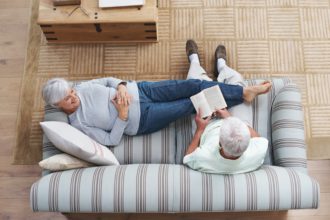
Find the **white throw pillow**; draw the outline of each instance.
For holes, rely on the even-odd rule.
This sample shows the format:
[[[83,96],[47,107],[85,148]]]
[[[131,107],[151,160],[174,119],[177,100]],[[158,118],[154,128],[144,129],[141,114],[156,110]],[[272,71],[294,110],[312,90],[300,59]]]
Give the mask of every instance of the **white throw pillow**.
[[[111,151],[106,147],[98,143],[77,129],[67,123],[55,121],[47,121],[45,122],[39,122],[42,128],[46,135],[49,139],[56,147],[62,151],[81,159],[98,165],[119,165],[118,161]]]
[[[43,160],[39,162],[39,166],[44,169],[47,169],[53,171],[67,170],[70,169],[83,168],[93,166],[93,164],[87,162],[79,159],[68,154],[62,153],[64,154],[58,154]]]

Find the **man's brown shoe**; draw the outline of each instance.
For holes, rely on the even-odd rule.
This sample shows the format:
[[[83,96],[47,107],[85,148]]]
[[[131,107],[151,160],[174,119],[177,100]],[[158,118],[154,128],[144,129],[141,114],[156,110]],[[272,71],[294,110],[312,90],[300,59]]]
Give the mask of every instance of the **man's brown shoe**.
[[[198,48],[198,47],[195,41],[190,39],[188,41],[187,39],[186,46],[186,53],[188,58],[189,64],[190,62],[189,56],[192,54],[197,54],[199,59]]]
[[[219,74],[217,64],[218,59],[223,58],[226,62],[227,60],[226,53],[226,49],[224,45],[218,45],[218,46],[215,51],[214,69],[214,75],[216,79],[217,79],[217,78]]]

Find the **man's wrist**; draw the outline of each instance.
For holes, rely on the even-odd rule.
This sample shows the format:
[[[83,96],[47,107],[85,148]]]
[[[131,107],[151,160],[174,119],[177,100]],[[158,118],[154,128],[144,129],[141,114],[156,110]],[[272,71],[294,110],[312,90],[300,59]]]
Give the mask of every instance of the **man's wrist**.
[[[196,133],[195,131],[196,135],[200,135],[204,132],[205,128],[197,128]]]

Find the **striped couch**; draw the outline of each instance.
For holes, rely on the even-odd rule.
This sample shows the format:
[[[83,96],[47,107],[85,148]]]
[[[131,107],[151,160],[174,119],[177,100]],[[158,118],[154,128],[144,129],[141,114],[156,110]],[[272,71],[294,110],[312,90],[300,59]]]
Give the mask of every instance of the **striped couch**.
[[[272,79],[273,84],[272,91],[266,95],[259,96],[253,103],[253,126],[261,135],[269,139],[270,146],[264,165],[258,170],[250,173],[234,175],[219,175],[197,172],[188,168],[182,164],[184,153],[192,137],[191,126],[191,118],[184,118],[172,124],[167,128],[153,134],[134,137],[124,137],[120,145],[111,149],[119,160],[121,166],[105,166],[71,170],[51,173],[44,171],[42,178],[32,185],[30,195],[31,206],[34,211],[71,212],[147,213],[152,212],[164,213],[169,212],[198,212],[280,210],[317,208],[319,204],[319,184],[307,174],[306,153],[306,147],[304,137],[304,125],[300,94],[296,86],[288,79]],[[68,121],[63,113],[51,108],[46,108],[45,120],[51,120]],[[47,158],[60,152],[44,136],[43,145],[43,157]],[[249,84],[256,84],[262,80],[249,80]]]

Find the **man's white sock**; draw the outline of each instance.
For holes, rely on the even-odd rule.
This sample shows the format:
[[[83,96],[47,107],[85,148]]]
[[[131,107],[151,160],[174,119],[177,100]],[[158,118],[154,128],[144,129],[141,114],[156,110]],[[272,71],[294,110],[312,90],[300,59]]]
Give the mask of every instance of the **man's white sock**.
[[[191,63],[194,62],[200,64],[198,55],[195,53],[194,53],[190,55],[189,58],[189,59]]]
[[[225,81],[228,77],[228,75],[226,71],[225,72],[226,62],[223,58],[221,58],[217,60],[217,67],[219,75],[218,74],[217,81],[220,82],[224,83]]]
[[[226,65],[226,61],[222,58],[221,58],[217,60],[217,68],[219,73],[222,71],[220,70],[224,70],[223,69]]]

